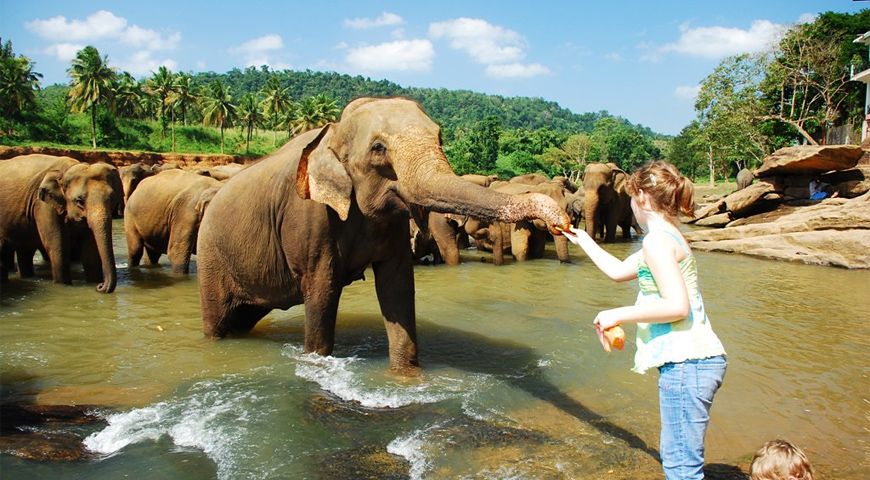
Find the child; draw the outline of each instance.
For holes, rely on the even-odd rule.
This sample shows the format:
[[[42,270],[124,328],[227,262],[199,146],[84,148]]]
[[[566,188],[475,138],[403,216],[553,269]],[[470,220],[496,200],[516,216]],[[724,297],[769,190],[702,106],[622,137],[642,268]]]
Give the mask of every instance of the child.
[[[784,440],[773,440],[766,443],[758,450],[753,458],[750,468],[750,474],[751,480],[813,480],[813,470],[805,454],[799,448]]]
[[[581,247],[600,270],[614,280],[620,282],[637,278],[640,289],[635,305],[616,308],[599,312],[593,323],[603,344],[603,331],[623,323],[637,323],[637,349],[633,371],[642,373],[651,368],[659,369],[659,390],[661,425],[661,457],[666,479],[703,479],[704,440],[713,398],[723,380],[726,368],[725,352],[707,317],[698,285],[696,263],[689,246],[677,227],[679,211],[692,216],[693,186],[674,166],[665,162],[657,161],[643,166],[628,179],[627,188],[635,218],[647,232],[641,250],[620,261],[602,249],[585,231],[572,228],[565,237]]]

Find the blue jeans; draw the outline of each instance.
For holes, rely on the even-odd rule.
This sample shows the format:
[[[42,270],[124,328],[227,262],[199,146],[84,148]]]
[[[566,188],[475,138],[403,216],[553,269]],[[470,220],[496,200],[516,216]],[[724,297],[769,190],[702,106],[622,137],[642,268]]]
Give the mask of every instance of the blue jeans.
[[[659,367],[660,376],[658,381],[659,389],[661,424],[660,452],[666,480],[704,479],[704,439],[709,420],[709,413],[715,393],[721,385],[725,374],[727,363],[722,355],[703,359],[693,359],[678,363],[669,363]]]

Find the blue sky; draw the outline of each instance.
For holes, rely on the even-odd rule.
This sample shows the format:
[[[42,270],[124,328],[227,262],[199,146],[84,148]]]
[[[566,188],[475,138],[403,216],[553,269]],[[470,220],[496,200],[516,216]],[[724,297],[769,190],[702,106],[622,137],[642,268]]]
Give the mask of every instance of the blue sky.
[[[463,89],[498,95],[542,97],[578,113],[605,110],[666,134],[676,134],[694,118],[693,96],[699,82],[727,55],[763,50],[782,29],[827,10],[855,13],[870,6],[870,2],[781,0],[681,1],[449,1],[352,1],[308,2],[247,0],[242,2],[190,1],[34,1],[0,0],[0,37],[13,40],[14,50],[35,60],[46,84],[68,82],[65,71],[76,50],[90,43],[109,56],[110,64],[142,78],[163,64],[174,70],[224,72],[234,67],[267,64],[274,69],[321,70],[385,78],[405,86]]]

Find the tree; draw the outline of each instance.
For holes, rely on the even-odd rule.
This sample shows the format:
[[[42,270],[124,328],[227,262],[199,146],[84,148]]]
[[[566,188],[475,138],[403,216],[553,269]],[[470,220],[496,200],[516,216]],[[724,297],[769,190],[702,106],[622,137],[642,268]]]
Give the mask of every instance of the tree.
[[[0,110],[5,118],[11,121],[21,120],[23,112],[36,108],[36,100],[35,93],[39,88],[39,80],[43,75],[33,71],[34,63],[24,56],[16,56],[12,49],[12,43],[8,39],[4,44],[0,38]]]
[[[288,118],[288,125],[290,129],[290,134],[297,134],[309,130],[320,127],[326,124],[337,120],[340,112],[335,101],[327,96],[322,94],[304,98],[296,110],[292,110]]]
[[[770,142],[759,127],[759,123],[764,117],[758,91],[758,86],[763,76],[765,64],[763,57],[743,54],[726,58],[702,82],[695,106],[699,118],[697,134],[694,141],[702,140],[706,145],[708,166],[711,184],[715,183],[715,171],[721,171],[726,178],[730,169],[736,171],[751,164],[756,164],[768,154]]]
[[[173,103],[180,108],[183,122],[186,127],[188,118],[187,114],[190,107],[195,104],[198,98],[193,89],[191,76],[182,72],[176,75],[172,89]]]
[[[130,73],[125,71],[118,75],[116,83],[114,87],[114,108],[116,113],[121,117],[132,118],[138,116],[142,109],[141,102],[143,94],[140,84],[134,79]]]
[[[539,156],[539,161],[548,167],[550,171],[567,177],[576,183],[579,181],[586,164],[590,162],[590,157],[594,147],[592,137],[584,133],[570,135],[565,142],[559,147],[550,147],[544,153]]]
[[[106,105],[110,103],[113,95],[112,87],[116,72],[108,66],[108,57],[101,57],[97,49],[92,46],[87,46],[77,52],[68,71],[71,81],[71,87],[69,93],[69,101],[72,110],[78,112],[90,111],[91,121],[92,147],[96,149],[96,115],[98,106],[102,104]]]
[[[162,138],[165,139],[167,121],[166,116],[166,107],[172,103],[168,100],[174,91],[175,85],[175,78],[171,71],[165,66],[161,65],[158,69],[147,82],[147,87],[150,93],[156,97],[158,101],[159,114],[162,130]]]
[[[248,93],[243,96],[237,109],[238,115],[238,120],[240,124],[246,131],[246,153],[249,153],[249,147],[254,127],[261,122],[261,115],[258,106],[257,98],[252,93]]]
[[[224,154],[224,129],[232,124],[236,117],[236,105],[232,103],[232,98],[227,87],[219,80],[214,80],[209,86],[203,96],[203,120],[206,125],[218,126],[220,130],[221,142],[221,153]]]
[[[262,110],[263,116],[269,120],[270,126],[273,130],[273,145],[276,144],[277,132],[282,119],[292,107],[292,103],[288,88],[281,86],[280,81],[277,75],[270,76],[261,92],[264,98],[260,104]]]

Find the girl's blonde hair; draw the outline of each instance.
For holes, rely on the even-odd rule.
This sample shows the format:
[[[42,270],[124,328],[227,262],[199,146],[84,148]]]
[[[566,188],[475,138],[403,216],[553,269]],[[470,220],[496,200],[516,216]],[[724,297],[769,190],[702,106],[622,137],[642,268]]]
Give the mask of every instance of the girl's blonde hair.
[[[799,448],[784,440],[773,440],[767,442],[758,450],[753,458],[750,469],[750,480],[813,480],[813,471],[812,467],[803,451]]]
[[[652,161],[642,166],[629,177],[626,186],[627,192],[634,198],[640,189],[649,196],[654,207],[675,218],[680,212],[689,217],[694,217],[694,188],[691,180],[682,175],[674,165],[663,161]]]

